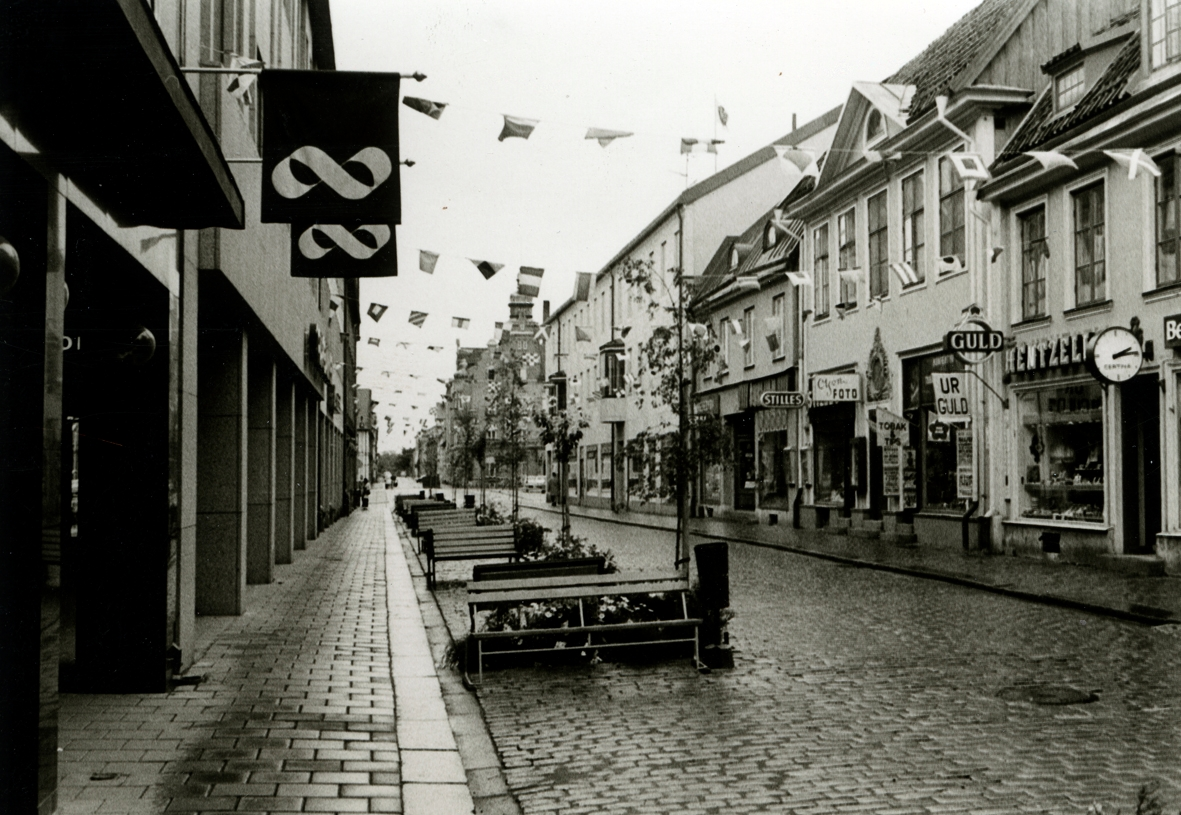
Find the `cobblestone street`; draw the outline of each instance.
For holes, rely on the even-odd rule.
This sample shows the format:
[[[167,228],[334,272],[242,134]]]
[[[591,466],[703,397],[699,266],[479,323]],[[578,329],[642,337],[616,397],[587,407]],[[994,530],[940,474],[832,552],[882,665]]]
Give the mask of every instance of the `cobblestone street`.
[[[1094,802],[1132,812],[1139,785],[1157,779],[1168,811],[1181,805],[1181,687],[1181,639],[1172,625],[1156,629],[928,581],[737,544],[730,544],[731,638],[737,649],[735,670],[699,676],[685,660],[652,666],[601,665],[563,669],[515,669],[489,672],[480,696],[511,787],[527,813],[651,812],[1083,813]],[[669,533],[575,518],[574,531],[613,551],[623,568],[667,568],[673,546]],[[1030,699],[1061,702],[1071,689],[1098,697],[1089,704],[1036,704]],[[556,515],[538,515],[543,524],[556,527]]]

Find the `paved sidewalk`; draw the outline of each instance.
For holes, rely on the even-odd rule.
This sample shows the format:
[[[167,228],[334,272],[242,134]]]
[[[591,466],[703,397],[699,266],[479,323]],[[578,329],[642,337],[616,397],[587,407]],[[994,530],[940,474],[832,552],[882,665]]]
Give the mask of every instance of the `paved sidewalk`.
[[[872,568],[885,569],[915,576],[941,580],[1022,599],[1059,605],[1148,624],[1181,624],[1181,579],[1174,577],[1136,577],[1102,569],[1057,561],[963,552],[958,545],[943,547],[921,546],[908,547],[816,531],[722,519],[694,519],[690,521],[691,544],[708,540],[721,540],[775,548]],[[675,529],[675,517],[633,511],[616,513],[606,509],[571,506],[571,515],[662,530]],[[519,492],[520,505],[558,516],[560,511],[546,504],[543,495]],[[510,505],[509,493],[496,490],[495,497],[502,506]]]
[[[471,813],[474,808],[410,574],[383,495],[375,491],[372,510],[353,512],[296,555],[296,563],[278,567],[276,583],[249,587],[247,612],[240,617],[199,620],[205,649],[189,672],[205,679],[167,694],[63,695],[60,731],[60,813],[111,813],[317,812],[324,813],[383,812],[423,815]]]

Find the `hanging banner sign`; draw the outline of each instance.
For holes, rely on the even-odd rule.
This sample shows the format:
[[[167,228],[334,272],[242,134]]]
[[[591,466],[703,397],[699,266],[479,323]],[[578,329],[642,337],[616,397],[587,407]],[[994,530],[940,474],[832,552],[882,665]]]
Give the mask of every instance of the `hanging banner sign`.
[[[861,402],[862,396],[860,375],[856,373],[845,373],[847,374],[812,375],[812,395],[814,402]]]
[[[291,277],[388,277],[397,275],[397,254],[394,227],[386,224],[355,224],[351,226],[318,224],[291,224]]]
[[[909,423],[905,418],[896,415],[885,409],[879,408],[876,411],[876,445],[885,448],[902,446],[909,433]]]
[[[268,223],[341,224],[360,223],[393,225],[402,222],[399,174],[399,74],[331,71],[263,70],[259,77],[262,118],[263,161],[262,165],[261,222]]]
[[[956,373],[931,373],[935,396],[934,407],[934,414],[941,420],[963,418],[970,415],[964,374]]]
[[[1004,333],[993,329],[981,318],[969,318],[961,328],[950,331],[944,337],[944,348],[965,364],[979,364],[987,360],[992,353],[1002,350],[1004,343]]]

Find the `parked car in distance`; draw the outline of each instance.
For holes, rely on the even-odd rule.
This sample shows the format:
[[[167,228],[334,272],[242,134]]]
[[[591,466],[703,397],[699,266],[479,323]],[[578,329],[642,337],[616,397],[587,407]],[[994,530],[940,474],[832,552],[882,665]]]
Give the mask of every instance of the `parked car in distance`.
[[[543,475],[528,475],[525,478],[524,490],[529,491],[535,490],[539,492],[544,492],[546,487],[546,477]]]

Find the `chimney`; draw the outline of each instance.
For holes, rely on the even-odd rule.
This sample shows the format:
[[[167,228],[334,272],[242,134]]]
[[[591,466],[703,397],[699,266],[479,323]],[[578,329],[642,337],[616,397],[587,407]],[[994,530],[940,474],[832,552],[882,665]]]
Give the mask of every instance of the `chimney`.
[[[544,299],[543,304],[543,310],[542,323],[549,321],[550,311],[550,301]]]
[[[792,113],[792,133],[797,129],[797,120],[796,113]]]

